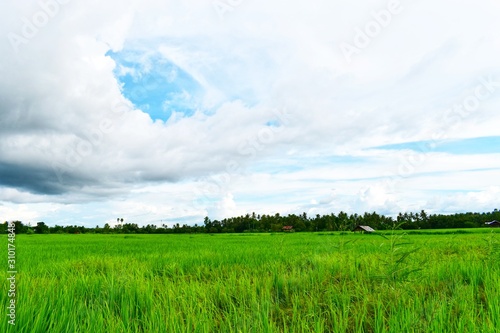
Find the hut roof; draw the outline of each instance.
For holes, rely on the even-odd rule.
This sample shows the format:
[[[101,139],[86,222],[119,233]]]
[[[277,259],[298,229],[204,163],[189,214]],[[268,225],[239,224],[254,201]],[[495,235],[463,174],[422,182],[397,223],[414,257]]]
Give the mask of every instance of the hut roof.
[[[354,231],[362,229],[360,230],[362,230],[366,232],[375,232],[375,230],[369,226],[359,225],[354,229]]]

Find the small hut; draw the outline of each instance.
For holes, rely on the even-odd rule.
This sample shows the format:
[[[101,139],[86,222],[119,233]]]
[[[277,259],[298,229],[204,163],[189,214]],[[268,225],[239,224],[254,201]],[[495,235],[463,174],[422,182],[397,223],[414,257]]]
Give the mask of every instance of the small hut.
[[[283,226],[282,229],[282,231],[287,232],[293,232],[294,230],[293,231],[293,226]]]
[[[358,225],[352,230],[353,232],[370,233],[375,232],[375,230],[369,226]]]
[[[491,227],[500,227],[500,222],[496,220],[492,220],[494,221],[486,222],[485,221],[485,225]]]

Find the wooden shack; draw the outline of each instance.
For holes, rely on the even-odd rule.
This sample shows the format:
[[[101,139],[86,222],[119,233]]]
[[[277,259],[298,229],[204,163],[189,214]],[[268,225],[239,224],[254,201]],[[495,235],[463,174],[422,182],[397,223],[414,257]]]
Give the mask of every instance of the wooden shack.
[[[375,232],[375,230],[369,226],[359,225],[357,225],[352,231],[354,232],[369,233]]]
[[[500,222],[496,220],[492,220],[494,221],[486,222],[485,221],[485,225],[491,227],[500,227]]]

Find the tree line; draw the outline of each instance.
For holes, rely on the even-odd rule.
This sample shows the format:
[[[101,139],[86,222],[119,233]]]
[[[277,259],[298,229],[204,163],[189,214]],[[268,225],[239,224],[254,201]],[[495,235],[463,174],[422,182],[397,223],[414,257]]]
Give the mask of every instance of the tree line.
[[[280,214],[270,215],[253,213],[219,220],[205,217],[203,223],[199,225],[176,224],[170,227],[164,223],[160,226],[153,224],[141,226],[135,223],[126,223],[123,218],[117,220],[117,224],[112,227],[107,223],[102,227],[98,226],[92,228],[76,225],[70,226],[49,226],[44,222],[37,222],[34,226],[24,224],[20,221],[14,221],[16,234],[31,233],[44,234],[52,233],[59,234],[65,233],[70,234],[86,233],[109,234],[159,234],[182,233],[232,233],[255,232],[280,232],[284,226],[293,226],[293,230],[299,232],[332,231],[348,231],[359,225],[366,225],[378,230],[388,230],[396,228],[409,230],[416,229],[476,228],[485,226],[485,221],[500,220],[500,212],[496,209],[491,212],[475,213],[471,212],[448,215],[440,214],[428,214],[423,210],[416,213],[399,213],[395,218],[388,216],[381,215],[375,212],[361,214],[349,214],[342,212],[335,214],[309,216],[305,213],[282,216]],[[7,222],[0,225],[2,233],[7,233]]]

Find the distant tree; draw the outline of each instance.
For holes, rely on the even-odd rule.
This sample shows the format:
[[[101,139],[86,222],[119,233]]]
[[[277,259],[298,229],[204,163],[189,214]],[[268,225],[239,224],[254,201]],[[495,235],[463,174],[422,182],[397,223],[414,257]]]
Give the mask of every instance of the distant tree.
[[[207,215],[204,219],[204,226],[206,230],[206,232],[211,232],[212,227],[212,223],[209,217]]]
[[[6,221],[0,225],[0,233],[2,234],[7,233],[8,227],[8,222]]]
[[[54,233],[55,235],[55,233],[59,234],[64,233],[64,228],[62,226],[56,225],[52,227],[49,227],[49,231],[50,233]]]
[[[41,234],[48,234],[49,232],[49,227],[43,222],[37,222],[37,226],[34,228],[36,233]]]
[[[157,229],[156,225],[149,224],[147,225],[142,227],[139,232],[149,234],[155,233]]]
[[[18,234],[26,233],[28,227],[24,225],[23,224],[21,221],[13,221],[15,228],[15,233]]]
[[[122,226],[123,228],[122,224],[118,224],[114,226],[113,231],[117,233],[121,233],[122,231]]]
[[[137,233],[139,230],[139,228],[137,224],[133,223],[126,223],[122,225],[121,229],[123,233]]]

